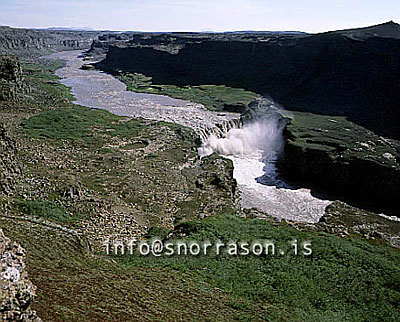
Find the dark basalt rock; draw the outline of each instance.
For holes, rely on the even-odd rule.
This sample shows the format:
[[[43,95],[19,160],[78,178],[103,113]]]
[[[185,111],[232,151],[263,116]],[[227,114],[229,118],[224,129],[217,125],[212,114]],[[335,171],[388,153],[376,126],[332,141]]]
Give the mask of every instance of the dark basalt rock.
[[[22,70],[19,62],[17,58],[13,56],[7,55],[4,55],[0,56],[0,79],[7,81],[16,83],[20,83],[22,80]]]
[[[16,142],[7,135],[4,125],[0,122],[0,153],[1,157],[0,162],[0,193],[7,195],[12,195],[15,189],[15,185],[17,180],[21,174],[21,166],[16,155],[17,151]]]
[[[285,128],[288,123],[290,122],[290,118],[283,116],[280,111],[278,107],[270,100],[264,98],[260,99],[257,99],[250,103],[248,107],[245,109],[241,115],[241,121],[243,125],[254,120],[264,120],[262,119],[269,120],[274,119],[278,124],[278,128],[281,129]]]
[[[86,64],[82,66],[81,69],[84,70],[93,70],[96,68],[91,64]]]
[[[400,216],[400,209],[398,198],[400,191],[400,146],[398,141],[385,139],[340,117],[328,117],[296,112],[293,119],[287,126],[285,130],[286,144],[284,150],[284,156],[278,163],[278,167],[285,179],[327,194],[332,199],[336,198],[361,208]]]

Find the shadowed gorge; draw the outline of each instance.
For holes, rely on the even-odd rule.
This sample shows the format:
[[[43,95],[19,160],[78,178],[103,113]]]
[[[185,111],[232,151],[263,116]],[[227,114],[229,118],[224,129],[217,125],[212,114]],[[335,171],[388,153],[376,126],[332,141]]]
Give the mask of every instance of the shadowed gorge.
[[[160,40],[156,37],[151,45],[145,45],[131,35],[126,41],[113,42],[109,45],[106,59],[95,66],[111,72],[120,71],[141,73],[153,78],[153,84],[193,85],[216,84],[242,88],[272,97],[275,101],[290,110],[311,112],[319,114],[346,116],[351,120],[379,134],[398,139],[400,138],[399,122],[400,78],[400,26],[392,22],[368,28],[334,32],[313,35],[263,36],[262,42],[257,39],[215,39],[211,36],[200,41],[185,41],[175,51],[159,48]]]

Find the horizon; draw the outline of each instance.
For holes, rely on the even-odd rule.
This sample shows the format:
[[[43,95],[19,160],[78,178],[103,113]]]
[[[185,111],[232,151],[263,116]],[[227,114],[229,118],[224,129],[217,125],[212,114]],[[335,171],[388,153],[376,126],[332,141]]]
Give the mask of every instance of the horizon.
[[[298,33],[313,34],[313,33],[300,30],[240,30],[223,30],[219,31],[211,30],[193,31],[187,30],[175,31],[171,31],[166,30],[162,31],[154,30],[155,31],[135,30],[97,29],[94,29],[90,27],[68,26],[64,26],[30,27],[22,27],[6,25],[1,25],[0,23],[0,27],[7,27],[15,29],[47,30],[77,31],[110,32],[121,32],[144,33],[232,33],[251,32],[258,33],[256,32],[287,33]],[[389,21],[381,22],[370,25],[362,26],[354,26],[342,29],[337,29],[322,31],[314,34],[323,33],[343,30],[358,29],[381,25],[389,23],[394,23],[400,25],[395,21],[391,20]]]
[[[287,31],[313,33],[317,33],[354,28],[360,28],[384,23],[390,21],[400,21],[400,3],[394,0],[385,0],[377,4],[372,1],[351,0],[347,1],[337,0],[322,3],[316,0],[307,0],[304,4],[299,0],[292,1],[284,0],[278,4],[273,1],[249,0],[204,0],[200,3],[193,0],[149,0],[144,3],[137,0],[116,0],[112,3],[106,0],[38,0],[34,1],[22,0],[3,0],[0,12],[0,25],[16,28],[36,29],[59,28],[88,29],[104,31],[169,32],[214,32],[267,31],[282,32]]]

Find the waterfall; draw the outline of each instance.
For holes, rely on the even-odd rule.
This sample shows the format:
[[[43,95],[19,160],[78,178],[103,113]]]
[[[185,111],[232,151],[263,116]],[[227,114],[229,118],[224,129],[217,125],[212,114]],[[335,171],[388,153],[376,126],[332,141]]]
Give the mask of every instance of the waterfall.
[[[256,208],[260,214],[265,213],[271,216],[288,220],[307,222],[317,222],[324,213],[326,207],[331,201],[317,199],[312,195],[310,189],[296,188],[292,187],[278,177],[276,162],[283,152],[284,144],[283,131],[289,119],[282,116],[276,106],[269,102],[261,102],[243,116],[240,121],[228,122],[212,128],[204,130],[201,135],[202,144],[198,151],[201,157],[216,153],[232,160],[234,167],[234,177],[237,181],[240,193],[240,202],[241,208]]]
[[[226,136],[228,132],[232,129],[237,129],[241,127],[242,127],[242,120],[239,118],[235,118],[237,119],[232,119],[226,120],[222,122],[211,127],[208,127],[204,126],[198,129],[198,132],[201,140],[203,144],[207,142],[211,137],[220,138],[222,138]],[[202,157],[201,153],[200,154]]]
[[[220,125],[201,134],[203,144],[199,149],[199,155],[202,157],[212,154],[214,152],[225,156],[246,157],[258,158],[266,161],[272,161],[279,157],[282,152],[284,144],[283,132],[286,122],[282,122],[282,116],[274,111],[265,114],[263,118],[252,119],[243,124],[243,120],[231,120]]]

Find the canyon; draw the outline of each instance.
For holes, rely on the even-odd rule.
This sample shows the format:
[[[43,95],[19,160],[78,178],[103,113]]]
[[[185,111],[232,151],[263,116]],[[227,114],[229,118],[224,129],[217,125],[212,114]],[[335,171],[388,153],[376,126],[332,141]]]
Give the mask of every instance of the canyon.
[[[168,36],[136,35],[126,35],[126,39],[116,41],[113,36],[104,36],[103,40],[93,44],[90,52],[96,53],[97,48],[107,48],[107,58],[96,65],[100,69],[111,72],[122,71],[132,71],[152,77],[154,84],[194,85],[211,84],[243,88],[271,98],[277,103],[289,110],[348,117],[348,119],[381,135],[396,139],[400,139],[398,101],[399,101],[398,78],[400,71],[400,61],[398,55],[400,47],[400,26],[392,21],[388,23],[361,29],[338,31],[312,35],[280,35],[245,35],[241,37],[222,36],[182,37],[178,34]]]
[[[0,29],[3,40],[0,61],[0,244],[6,258],[0,283],[7,292],[2,292],[0,313],[7,318],[21,317],[28,321],[69,319],[90,321],[115,320],[175,320],[203,317],[213,320],[340,320],[398,320],[400,223],[398,209],[400,147],[394,122],[398,116],[396,94],[398,24],[388,23],[372,27],[314,35],[294,32],[184,33],[108,33],[77,31]],[[213,256],[173,257],[107,256],[103,251],[104,242],[138,242],[158,237],[162,240],[247,241],[273,239],[283,252],[289,241],[312,241],[312,256],[255,256],[251,257]],[[366,90],[382,82],[386,84],[370,93]],[[16,270],[21,272],[20,279],[12,279]],[[376,102],[368,106],[361,96]],[[391,74],[383,75],[391,65]]]

